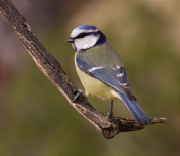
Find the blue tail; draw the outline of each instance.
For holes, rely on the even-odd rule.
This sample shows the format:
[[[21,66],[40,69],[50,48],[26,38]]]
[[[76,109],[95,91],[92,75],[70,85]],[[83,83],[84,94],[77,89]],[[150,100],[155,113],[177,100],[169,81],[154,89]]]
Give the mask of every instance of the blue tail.
[[[129,110],[133,116],[137,123],[142,124],[149,124],[150,126],[151,122],[150,120],[142,109],[138,104],[137,102],[133,100],[131,101],[126,95],[122,93],[118,93],[121,99]]]

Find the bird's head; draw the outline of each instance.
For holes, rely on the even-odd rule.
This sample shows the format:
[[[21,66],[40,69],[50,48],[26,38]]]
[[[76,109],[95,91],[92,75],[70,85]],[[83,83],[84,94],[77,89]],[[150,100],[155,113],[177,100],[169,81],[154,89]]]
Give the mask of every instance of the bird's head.
[[[84,25],[80,26],[76,28],[72,31],[71,36],[70,38],[66,40],[67,42],[72,43],[72,45],[74,49],[76,52],[79,51],[89,49],[89,48],[103,44],[107,42],[107,40],[104,34],[98,29],[94,26],[90,25]]]

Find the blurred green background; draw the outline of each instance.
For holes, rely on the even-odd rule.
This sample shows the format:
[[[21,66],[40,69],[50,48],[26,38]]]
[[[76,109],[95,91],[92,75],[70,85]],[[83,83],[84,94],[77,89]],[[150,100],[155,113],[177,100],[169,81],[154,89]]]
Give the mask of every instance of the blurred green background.
[[[105,139],[100,135],[96,131],[65,99],[46,77],[38,68],[28,53],[17,38],[3,18],[0,15],[0,51],[1,85],[1,156],[12,155],[22,156],[29,155],[35,156],[44,155],[50,156],[61,155],[158,155],[178,155],[179,151],[179,75],[180,33],[180,14],[178,1],[104,1],[16,1],[13,2],[17,8],[30,24],[31,28],[45,47],[60,63],[62,67],[70,78],[79,89],[83,87],[76,73],[74,65],[74,51],[71,45],[65,42],[74,28],[81,25],[88,24],[93,25],[100,29],[106,36],[112,46],[120,56],[127,70],[131,83],[132,90],[140,105],[149,117],[164,117],[168,118],[167,123],[148,126],[143,130],[134,132],[121,133],[109,140]],[[110,110],[110,101],[102,101],[94,97],[88,98],[96,109],[105,114]],[[122,102],[117,100],[114,106],[114,116],[132,118],[131,114]]]

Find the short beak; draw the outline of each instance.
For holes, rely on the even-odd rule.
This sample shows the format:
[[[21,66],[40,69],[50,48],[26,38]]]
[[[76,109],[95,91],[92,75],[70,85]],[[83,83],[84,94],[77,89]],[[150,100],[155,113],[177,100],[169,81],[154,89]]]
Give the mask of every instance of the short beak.
[[[74,39],[72,38],[68,38],[66,41],[66,42],[71,43],[75,42],[74,41]]]

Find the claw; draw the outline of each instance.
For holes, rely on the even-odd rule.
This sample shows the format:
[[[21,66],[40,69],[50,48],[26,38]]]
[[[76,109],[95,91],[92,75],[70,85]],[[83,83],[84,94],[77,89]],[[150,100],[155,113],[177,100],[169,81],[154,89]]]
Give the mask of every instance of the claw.
[[[107,113],[108,118],[112,119],[113,114],[112,113],[111,111]]]
[[[78,92],[74,99],[73,98],[73,102],[80,96],[81,92]]]
[[[73,102],[83,93],[85,93],[85,91],[81,89],[78,89],[78,93],[77,94],[73,100]]]

